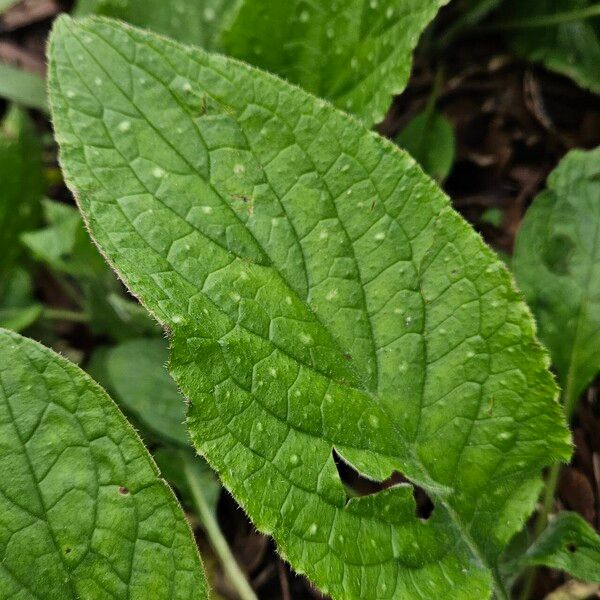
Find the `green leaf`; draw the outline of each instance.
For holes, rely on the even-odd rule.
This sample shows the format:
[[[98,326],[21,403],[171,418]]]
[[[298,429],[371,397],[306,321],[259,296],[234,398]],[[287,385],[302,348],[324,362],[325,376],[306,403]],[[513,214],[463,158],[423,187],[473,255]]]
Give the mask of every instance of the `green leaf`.
[[[382,120],[390,106],[392,95],[403,92],[410,74],[412,53],[422,32],[447,0],[355,0],[309,3],[304,0],[289,0],[285,2],[273,2],[269,0],[247,0],[242,2],[235,16],[221,34],[220,44],[227,53],[288,79],[320,97],[326,98],[342,109],[357,114],[368,127]]]
[[[450,205],[448,199],[407,154],[330,105],[281,80],[231,59],[190,48],[115,22],[95,19],[76,23],[64,17],[56,21],[50,44],[50,87],[54,122],[65,178],[77,198],[93,237],[124,281],[166,328],[172,340],[170,371],[190,403],[188,422],[193,441],[262,532],[272,533],[283,556],[336,598],[488,597],[496,580],[498,597],[507,597],[495,575],[498,554],[532,511],[539,489],[541,467],[570,456],[569,438],[545,354],[535,339],[533,322],[506,269]],[[426,491],[436,507],[427,521],[416,516],[412,484],[399,484],[374,495],[348,499],[334,462],[333,450],[367,478],[381,481],[397,470]],[[103,76],[105,85],[94,88],[95,78]]]
[[[412,155],[428,174],[438,181],[443,182],[449,174],[453,165],[455,153],[455,137],[452,125],[445,116],[434,110],[426,110],[412,119],[402,131],[396,136],[395,141]]]
[[[190,487],[190,479],[186,474],[188,468],[202,493],[205,502],[212,515],[216,518],[217,505],[221,490],[220,486],[211,469],[201,457],[195,455],[190,451],[171,447],[158,449],[154,454],[154,458],[164,476],[180,493],[183,501],[189,506],[194,506],[194,494]]]
[[[506,0],[503,4],[503,17],[509,20],[511,27],[507,34],[510,43],[517,54],[531,61],[543,63],[546,68],[570,77],[581,86],[600,94],[600,19],[588,19],[572,20],[566,17],[563,22],[545,25],[543,19],[550,18],[555,14],[568,16],[569,11],[585,10],[593,5],[598,5],[591,0],[529,0],[525,2],[518,0]],[[531,28],[528,24],[534,25],[539,18],[542,26]]]
[[[588,523],[576,513],[570,512],[560,512],[551,522],[539,538],[528,550],[522,561],[529,565],[544,566],[565,571],[574,577],[589,582],[600,582],[600,537]]]
[[[76,277],[91,278],[101,276],[106,272],[106,266],[102,258],[91,242],[84,228],[81,217],[76,209],[66,204],[46,199],[42,201],[44,215],[48,226],[40,230],[27,232],[21,235],[22,242],[32,253],[33,257],[60,272]]]
[[[517,280],[537,319],[541,339],[549,349],[563,389],[567,415],[571,414],[579,396],[600,369],[600,149],[587,152],[578,150],[569,153],[549,177],[547,190],[538,195],[527,212],[517,236],[513,260],[513,267]]]
[[[105,358],[105,365],[108,387],[119,403],[132,413],[150,430],[168,440],[177,442],[185,446],[190,444],[185,424],[186,405],[175,384],[166,371],[166,363],[168,359],[168,350],[166,342],[162,339],[157,339],[136,339],[127,341],[109,350]]]
[[[25,112],[16,107],[11,107],[0,127],[0,294],[22,252],[19,236],[21,232],[37,224],[39,220],[39,203],[43,189],[41,149],[33,124]]]
[[[15,331],[21,331],[32,325],[38,318],[41,315],[42,309],[41,305],[34,300],[32,290],[32,284],[30,275],[23,268],[14,268],[10,273],[6,279],[6,283],[0,297],[0,327],[14,330]]]
[[[44,80],[41,76],[21,70],[6,64],[0,63],[0,98],[15,102],[29,108],[37,109],[44,112],[48,111],[46,92],[46,85]]]
[[[174,2],[165,2],[165,0],[79,0],[74,14],[77,16],[100,15],[121,19],[135,25],[146,28],[185,43],[195,44],[209,49],[213,48],[215,39],[219,32],[226,14],[234,7],[235,0],[178,0]]]
[[[0,330],[0,471],[11,476],[2,478],[0,498],[1,534],[0,588],[4,597],[55,599],[146,598],[160,599],[209,598],[197,549],[183,514],[168,486],[158,476],[157,468],[135,433],[107,395],[75,365],[39,344],[12,332]]]

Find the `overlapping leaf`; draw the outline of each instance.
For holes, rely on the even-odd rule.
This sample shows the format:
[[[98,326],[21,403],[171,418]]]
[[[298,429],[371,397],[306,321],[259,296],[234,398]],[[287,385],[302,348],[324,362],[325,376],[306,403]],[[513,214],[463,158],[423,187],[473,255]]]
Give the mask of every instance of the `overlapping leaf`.
[[[532,510],[540,485],[539,468],[570,455],[569,440],[545,357],[534,337],[532,318],[514,290],[510,275],[469,226],[452,210],[446,197],[406,154],[324,102],[257,69],[106,20],[88,20],[77,24],[65,18],[58,20],[51,39],[50,85],[54,119],[63,168],[97,243],[132,290],[171,333],[171,372],[191,404],[188,422],[193,440],[261,530],[273,535],[286,559],[337,598],[486,598],[493,590],[504,596],[494,565],[499,553]],[[382,480],[397,470],[428,493],[435,507],[426,522],[416,516],[412,485],[401,484],[374,495],[349,499],[336,469],[332,450],[368,478]]]
[[[0,593],[3,598],[78,599],[112,598],[125,599],[207,599],[207,590],[198,553],[183,514],[168,486],[159,478],[157,469],[138,437],[106,394],[76,366],[35,342],[5,330],[0,330],[0,470],[3,474],[0,483]]]
[[[600,148],[589,152],[577,150],[568,154],[549,177],[548,188],[536,198],[527,213],[517,237],[513,262],[515,275],[538,321],[541,339],[551,351],[553,364],[557,370],[564,393],[567,413],[571,414],[579,396],[600,369]]]
[[[367,126],[382,120],[391,102],[392,95],[402,93],[409,78],[413,51],[422,32],[447,0],[357,0],[308,3],[304,0],[277,2],[270,0],[247,0],[242,2],[232,23],[220,34],[220,45],[227,53],[284,77],[321,97],[327,98],[344,110],[357,114]]]

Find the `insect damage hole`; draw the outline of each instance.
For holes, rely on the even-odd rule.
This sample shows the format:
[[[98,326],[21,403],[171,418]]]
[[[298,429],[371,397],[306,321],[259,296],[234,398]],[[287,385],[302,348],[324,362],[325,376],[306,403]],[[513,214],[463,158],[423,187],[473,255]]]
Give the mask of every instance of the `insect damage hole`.
[[[391,487],[402,483],[406,483],[410,484],[412,489],[416,507],[415,516],[424,521],[429,519],[434,509],[433,502],[425,490],[410,481],[399,472],[395,472],[386,480],[379,482],[368,479],[363,476],[349,464],[333,449],[332,454],[339,476],[347,491],[347,502],[353,497],[361,497],[376,494]]]

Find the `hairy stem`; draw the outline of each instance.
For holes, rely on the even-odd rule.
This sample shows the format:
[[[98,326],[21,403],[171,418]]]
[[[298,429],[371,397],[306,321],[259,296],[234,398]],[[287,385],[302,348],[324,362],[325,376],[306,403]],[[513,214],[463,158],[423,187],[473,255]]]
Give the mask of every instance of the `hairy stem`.
[[[189,465],[183,461],[185,475],[192,493],[194,504],[213,549],[221,562],[230,582],[235,588],[241,600],[257,600],[256,596],[232,554],[228,544],[222,533],[215,517],[207,503],[201,488],[201,484]]]

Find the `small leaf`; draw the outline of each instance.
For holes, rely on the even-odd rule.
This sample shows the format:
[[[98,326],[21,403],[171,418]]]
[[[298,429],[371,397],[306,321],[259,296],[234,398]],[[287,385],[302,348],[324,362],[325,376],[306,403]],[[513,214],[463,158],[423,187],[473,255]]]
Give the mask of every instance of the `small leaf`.
[[[109,388],[120,404],[135,415],[147,428],[165,438],[185,446],[189,445],[189,437],[184,423],[186,410],[185,402],[166,370],[168,351],[166,343],[163,339],[137,339],[126,341],[109,350],[105,357],[105,371]]]
[[[571,414],[579,396],[600,369],[600,149],[587,152],[577,150],[569,153],[549,177],[547,190],[538,195],[527,212],[517,236],[513,261],[513,268],[518,282],[537,319],[541,339],[549,349],[563,389],[567,413]]]
[[[22,252],[19,235],[39,222],[39,204],[43,189],[41,154],[41,147],[32,122],[24,111],[16,107],[11,107],[0,127],[0,294]]]
[[[170,2],[162,0],[107,0],[78,0],[74,16],[100,15],[117,18],[138,26],[143,27],[186,43],[195,44],[211,50],[227,13],[234,7],[235,0],[181,0]]]
[[[112,21],[92,19],[76,23],[64,17],[56,21],[50,44],[50,86],[54,121],[66,181],[74,191],[93,236],[125,282],[165,327],[171,338],[171,373],[190,402],[188,425],[194,442],[261,531],[272,533],[283,556],[335,598],[489,597],[494,586],[499,597],[507,596],[497,575],[497,558],[510,538],[523,526],[537,499],[541,467],[570,456],[569,437],[545,355],[534,336],[534,324],[507,271],[476,234],[451,208],[447,198],[406,153],[326,103],[281,80],[232,59],[209,54]],[[435,505],[428,520],[417,517],[413,485],[400,484],[370,496],[349,498],[337,470],[334,454],[369,479],[381,482],[398,470]],[[103,73],[111,82],[90,94],[90,84]]]
[[[136,434],[107,395],[75,365],[39,344],[9,331],[0,330],[0,470],[4,475],[0,484],[0,514],[2,518],[0,588],[4,597],[53,599],[57,598],[182,599],[208,599],[200,558],[184,516],[167,484],[158,477],[157,468]]]
[[[439,182],[443,182],[449,174],[453,166],[455,151],[455,137],[452,125],[444,115],[433,110],[426,110],[411,120],[395,139],[396,143],[410,153],[424,169],[428,173]]]
[[[535,21],[536,17],[542,19],[590,7],[596,3],[589,0],[529,0],[525,3],[521,0],[504,0],[502,15],[515,27],[507,32],[508,40],[517,54],[534,62],[541,62],[547,68],[572,78],[578,85],[600,94],[600,27],[597,20],[572,20],[567,18],[561,23],[535,27],[526,27],[527,22]],[[518,27],[519,21],[523,22],[524,27]]]
[[[32,325],[38,318],[42,311],[41,305],[34,300],[32,292],[32,284],[30,275],[23,268],[14,268],[6,279],[6,283],[0,297],[0,327],[10,329],[16,331],[21,331]]]
[[[544,566],[565,571],[572,576],[587,582],[600,582],[600,537],[588,523],[576,513],[570,512],[560,512],[551,522],[535,543],[529,548],[523,560],[528,565]]]

